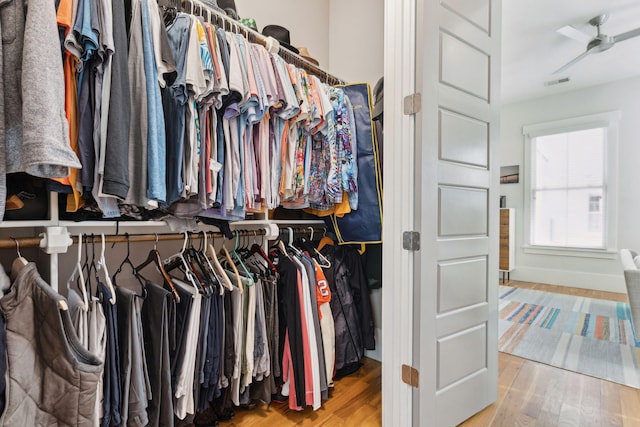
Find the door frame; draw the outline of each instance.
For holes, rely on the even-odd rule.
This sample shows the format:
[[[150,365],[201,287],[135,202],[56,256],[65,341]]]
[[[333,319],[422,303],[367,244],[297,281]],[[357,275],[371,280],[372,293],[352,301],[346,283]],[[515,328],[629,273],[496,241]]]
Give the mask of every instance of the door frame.
[[[415,92],[416,71],[415,52],[416,0],[385,0],[384,75],[385,84],[384,111],[384,137],[385,143],[383,168],[384,180],[383,267],[382,306],[382,418],[384,426],[408,426],[413,424],[413,388],[402,381],[402,365],[412,365],[413,353],[413,274],[414,254],[403,249],[402,235],[404,231],[414,230],[414,164],[415,116],[403,114],[403,98]]]

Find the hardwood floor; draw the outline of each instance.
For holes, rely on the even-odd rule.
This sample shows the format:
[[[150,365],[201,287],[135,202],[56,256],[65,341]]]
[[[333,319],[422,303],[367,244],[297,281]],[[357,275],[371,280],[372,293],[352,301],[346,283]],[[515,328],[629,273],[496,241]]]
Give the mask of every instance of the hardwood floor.
[[[605,427],[609,426],[640,427],[640,391],[629,387],[564,370],[499,352],[499,380],[498,401],[459,426],[464,427],[511,427],[582,426]],[[306,410],[302,412],[291,411],[286,404],[263,405],[252,411],[237,410],[235,418],[228,422],[221,422],[220,426],[359,426],[364,427],[381,425],[381,364],[365,357],[363,368],[355,374],[337,381],[331,397],[318,411]],[[621,294],[514,281],[507,281],[506,285],[626,302],[626,294]]]
[[[266,426],[270,427],[293,426],[358,426],[365,427],[381,425],[382,402],[381,397],[381,364],[375,360],[363,358],[364,365],[358,372],[335,381],[334,391],[318,411],[314,411],[309,408],[301,412],[293,411],[288,408],[288,404],[272,404],[268,408],[265,404],[251,411],[236,410],[234,419],[228,422],[221,422],[220,426]]]
[[[533,426],[537,427],[554,426],[592,426],[596,427],[617,426],[640,426],[640,390],[531,361],[504,353],[499,353],[499,386],[497,402],[463,423],[461,427],[500,427]],[[523,282],[511,281],[505,285],[618,301],[627,301],[626,294],[596,291]]]

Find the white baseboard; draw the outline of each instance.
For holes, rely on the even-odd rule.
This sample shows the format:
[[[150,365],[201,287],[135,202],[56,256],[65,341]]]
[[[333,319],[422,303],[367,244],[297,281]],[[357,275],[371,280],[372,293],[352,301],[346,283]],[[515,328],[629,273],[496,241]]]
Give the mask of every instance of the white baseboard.
[[[626,288],[623,275],[602,274],[596,273],[590,273],[566,270],[557,270],[542,268],[517,266],[510,274],[510,278],[515,280],[575,287],[592,290],[626,293]]]
[[[365,350],[365,356],[380,362],[382,361],[381,347],[382,347],[381,337],[382,337],[382,328],[375,328],[374,332],[376,348],[375,350]]]

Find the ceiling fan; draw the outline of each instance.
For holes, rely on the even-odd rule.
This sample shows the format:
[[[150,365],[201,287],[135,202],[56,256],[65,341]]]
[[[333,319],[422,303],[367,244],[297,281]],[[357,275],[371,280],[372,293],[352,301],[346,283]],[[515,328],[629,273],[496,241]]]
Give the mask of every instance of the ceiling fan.
[[[615,36],[611,36],[601,33],[600,26],[606,22],[609,16],[608,14],[601,14],[588,21],[590,25],[596,27],[597,33],[595,37],[580,30],[572,26],[566,26],[556,30],[561,34],[574,40],[587,44],[586,50],[581,54],[557,70],[552,73],[554,74],[561,73],[590,54],[602,52],[608,50],[617,43],[640,35],[640,28],[628,31]]]

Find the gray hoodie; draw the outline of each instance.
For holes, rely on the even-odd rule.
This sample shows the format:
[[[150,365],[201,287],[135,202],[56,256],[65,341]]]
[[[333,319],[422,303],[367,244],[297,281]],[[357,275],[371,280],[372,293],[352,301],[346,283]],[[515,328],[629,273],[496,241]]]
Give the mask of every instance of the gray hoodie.
[[[64,109],[65,100],[63,70],[56,19],[55,2],[47,0],[30,0],[28,9],[24,0],[0,0],[0,30],[2,37],[2,50],[0,54],[0,63],[2,68],[0,108],[0,141],[4,141],[5,147],[0,148],[0,219],[4,214],[6,191],[6,173],[23,172],[46,178],[68,177],[70,167],[81,168],[80,163],[70,147],[68,127]]]

